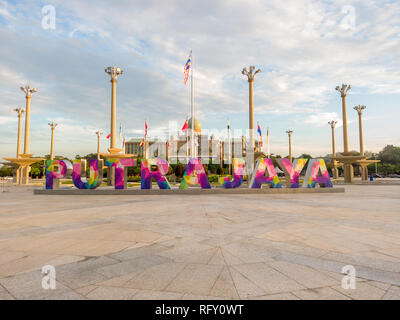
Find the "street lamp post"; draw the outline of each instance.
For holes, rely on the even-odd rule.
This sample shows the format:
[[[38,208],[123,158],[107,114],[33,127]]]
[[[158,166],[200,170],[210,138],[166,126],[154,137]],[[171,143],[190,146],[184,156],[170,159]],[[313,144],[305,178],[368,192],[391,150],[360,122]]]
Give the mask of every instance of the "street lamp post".
[[[366,106],[362,105],[357,105],[359,106],[355,106],[353,109],[357,111],[359,119],[359,135],[360,151],[360,155],[363,156],[364,156],[364,150],[363,137],[362,118],[362,113],[366,108]]]
[[[291,163],[292,161],[292,146],[291,139],[293,131],[291,130],[285,132],[288,134],[289,140],[289,159]]]
[[[21,153],[21,142],[22,124],[22,116],[24,112],[24,109],[22,108],[17,108],[13,110],[16,112],[17,112],[18,118],[18,129],[17,146],[17,158],[19,158]]]
[[[344,149],[344,155],[348,155],[349,150],[348,137],[347,121],[346,100],[347,94],[350,89],[351,89],[351,85],[342,84],[342,87],[338,86],[336,88],[337,91],[340,92],[342,100],[342,109],[343,125],[343,129]]]
[[[22,124],[22,116],[24,112],[24,109],[22,108],[17,108],[13,110],[16,111],[18,116],[18,128],[17,147],[17,158],[20,158],[21,152],[21,144]],[[18,164],[17,167],[15,174],[15,182],[19,184],[20,183],[21,183],[20,179],[21,175],[21,168]]]
[[[121,68],[117,67],[107,67],[105,70],[106,73],[110,75],[111,80],[109,81],[112,83],[111,98],[111,127],[110,148],[107,150],[111,153],[118,153],[123,150],[121,149],[116,148],[116,85],[118,76],[123,74],[123,70]]]
[[[255,163],[254,162],[255,143],[254,122],[254,81],[255,75],[262,71],[259,69],[255,70],[255,66],[250,66],[248,72],[247,68],[243,68],[242,74],[247,76],[249,85],[249,128],[250,142],[249,149],[251,150],[246,150],[246,159],[248,175],[248,179],[250,179],[253,172]]]
[[[51,143],[50,156],[50,160],[54,160],[54,131],[58,124],[53,121],[52,122],[47,124],[51,127]]]
[[[21,91],[25,93],[26,100],[25,117],[25,126],[24,149],[24,153],[19,157],[26,158],[31,158],[32,154],[29,153],[30,137],[30,109],[32,94],[36,92],[37,92],[37,88],[32,88],[31,89],[29,85],[24,86],[26,87],[20,87]],[[20,183],[24,184],[28,184],[29,180],[30,165],[26,166],[22,166],[21,171]]]
[[[336,87],[336,91],[340,92],[342,100],[342,108],[343,130],[344,152],[341,154],[344,156],[350,156],[348,140],[347,118],[346,103],[346,99],[348,91],[351,89],[351,85],[342,84],[342,87],[338,86]],[[344,179],[346,183],[353,183],[354,177],[353,167],[351,163],[344,163]]]
[[[247,68],[243,68],[242,73],[242,74],[247,76],[249,84],[249,119],[250,141],[250,145],[252,149],[253,153],[255,148],[254,129],[254,81],[255,75],[261,71],[262,70],[258,69],[255,71],[255,66],[250,66],[248,71],[247,72]]]
[[[327,123],[331,126],[332,132],[332,156],[335,157],[336,157],[335,143],[335,127],[337,123],[337,121],[333,121],[333,120]],[[334,179],[338,179],[338,175],[337,162],[334,158],[332,161],[333,161],[332,171]]]
[[[26,87],[20,87],[21,91],[25,93],[26,100],[25,117],[25,129],[24,150],[24,157],[30,157],[29,151],[30,133],[30,109],[32,94],[36,92],[37,92],[37,88],[32,88],[31,89],[29,85],[24,86]]]
[[[230,122],[228,117],[227,129],[228,133],[228,174],[231,175],[232,173],[232,160],[231,149],[232,145],[230,137]]]
[[[97,138],[97,159],[100,160],[100,137],[102,134],[102,132],[98,131],[96,132]]]
[[[353,108],[353,109],[357,111],[359,120],[359,135],[360,151],[360,155],[363,156],[364,156],[364,150],[363,137],[362,118],[362,113],[366,108],[366,106],[362,105],[358,105]],[[368,170],[366,166],[361,166],[361,172],[362,180],[367,180],[368,178]]]

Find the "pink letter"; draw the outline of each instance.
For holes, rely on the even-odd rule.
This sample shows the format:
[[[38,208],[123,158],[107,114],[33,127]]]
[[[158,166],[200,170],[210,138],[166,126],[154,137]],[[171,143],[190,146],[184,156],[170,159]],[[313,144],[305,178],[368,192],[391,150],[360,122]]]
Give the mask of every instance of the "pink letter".
[[[127,187],[127,167],[131,167],[135,165],[135,159],[131,158],[107,158],[105,161],[106,166],[115,168],[115,189],[126,189]]]
[[[242,158],[233,158],[233,180],[231,181],[230,182],[229,177],[223,177],[219,178],[219,183],[225,188],[235,188],[239,187],[242,183],[243,181],[243,177],[245,160]]]
[[[152,189],[152,178],[154,178],[160,189],[171,189],[168,180],[163,176],[168,173],[169,165],[166,160],[159,158],[150,158],[152,159],[142,160],[141,163],[141,189]],[[157,171],[151,171],[151,166],[157,166]]]
[[[304,180],[303,187],[311,188],[315,188],[316,184],[318,184],[322,187],[326,187],[330,188],[333,187],[327,168],[323,159],[311,159],[309,162]],[[319,171],[321,173],[319,176]]]
[[[260,158],[257,162],[255,169],[253,173],[252,178],[249,184],[249,188],[261,188],[261,184],[269,184],[273,188],[283,188],[278,177],[275,169],[271,159],[267,158]],[[265,174],[267,171],[267,177]]]
[[[191,158],[186,168],[182,179],[180,185],[180,189],[185,189],[189,187],[189,185],[194,184],[200,184],[201,188],[204,189],[210,189],[211,187],[206,174],[205,172],[200,158]],[[197,176],[194,175],[194,172],[196,172]]]
[[[299,188],[299,182],[300,174],[305,165],[307,161],[307,159],[300,158],[294,160],[293,165],[292,164],[288,158],[285,158],[281,159],[277,159],[278,164],[284,172],[286,177],[286,179],[288,182],[288,187],[293,188]]]
[[[46,160],[46,189],[53,189],[53,186],[54,180],[59,181],[57,180],[66,176],[67,170],[71,168],[71,164],[69,161],[65,160]]]
[[[90,165],[89,178],[81,178],[82,166],[85,173],[86,171],[86,160],[82,159],[83,160],[74,160],[73,163],[72,179],[75,186],[79,189],[95,189],[101,185],[103,176],[103,160],[91,159],[90,161]]]

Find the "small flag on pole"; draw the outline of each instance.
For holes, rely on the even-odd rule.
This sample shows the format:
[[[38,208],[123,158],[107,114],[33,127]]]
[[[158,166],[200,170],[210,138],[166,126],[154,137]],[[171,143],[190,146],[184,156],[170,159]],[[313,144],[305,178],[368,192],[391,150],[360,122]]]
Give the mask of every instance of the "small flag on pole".
[[[126,137],[125,135],[123,141],[122,145],[123,149],[125,147],[125,143]]]
[[[145,138],[147,135],[148,128],[147,121],[148,120],[145,120]]]
[[[110,139],[111,135],[111,133],[110,133],[105,137],[108,139]]]
[[[120,123],[119,134],[119,143],[121,143],[122,139],[122,123]]]
[[[144,139],[145,141],[144,137],[143,139],[140,143],[140,147],[142,147],[144,144]]]
[[[182,128],[182,130],[183,132],[187,130],[188,128],[188,120],[187,118]]]
[[[191,55],[190,55],[184,67],[184,82],[185,86],[188,79],[191,66]]]
[[[263,146],[262,135],[262,133],[260,125],[257,123],[258,127],[257,128],[257,132],[259,133],[261,141],[260,143],[261,147]]]

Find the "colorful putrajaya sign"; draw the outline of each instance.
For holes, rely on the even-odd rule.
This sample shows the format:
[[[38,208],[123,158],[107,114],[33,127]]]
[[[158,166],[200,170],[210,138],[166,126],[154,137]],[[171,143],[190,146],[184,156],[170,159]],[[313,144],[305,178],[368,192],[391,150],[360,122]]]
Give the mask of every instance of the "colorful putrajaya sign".
[[[89,177],[82,177],[81,173],[86,171],[86,160],[74,160],[72,164],[66,160],[46,160],[46,189],[53,189],[55,186],[54,182],[58,179],[65,178],[68,171],[72,172],[72,181],[77,189],[96,189],[101,185],[103,178],[103,160],[90,160]],[[317,186],[331,188],[332,184],[324,159],[309,159],[304,181],[300,186],[300,174],[307,163],[307,159],[299,158],[292,163],[289,159],[283,159],[277,159],[278,164],[283,170],[289,188],[313,188]],[[168,173],[169,163],[163,158],[151,158],[141,161],[141,189],[151,189],[153,179],[160,189],[172,189],[165,175]],[[248,188],[256,189],[261,188],[264,183],[273,188],[282,188],[283,184],[280,180],[271,159],[267,158],[260,158],[256,163],[254,171],[248,184]],[[186,189],[192,185],[200,185],[202,189],[212,189],[200,158],[190,158],[182,179],[179,188]],[[105,166],[115,168],[115,178],[114,185],[115,189],[127,189],[127,168],[136,166],[136,160],[132,158],[109,158],[104,161]],[[233,158],[233,177],[219,177],[219,184],[224,188],[239,188],[243,183],[245,160],[241,158]]]

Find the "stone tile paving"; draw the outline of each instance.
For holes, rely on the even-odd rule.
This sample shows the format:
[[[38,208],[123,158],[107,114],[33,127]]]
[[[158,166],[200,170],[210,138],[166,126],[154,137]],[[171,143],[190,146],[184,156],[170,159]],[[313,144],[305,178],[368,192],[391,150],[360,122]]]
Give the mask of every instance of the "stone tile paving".
[[[13,187],[0,195],[0,299],[262,299],[269,300],[302,299],[306,300],[321,299],[400,299],[400,185],[347,185],[345,194],[235,195],[154,196],[150,195],[118,196],[66,196],[32,195],[32,187]],[[42,279],[41,268],[45,265],[56,266],[56,290],[45,290],[41,288]],[[353,265],[356,270],[356,289],[343,289],[341,285],[343,277],[342,268],[346,265]]]

